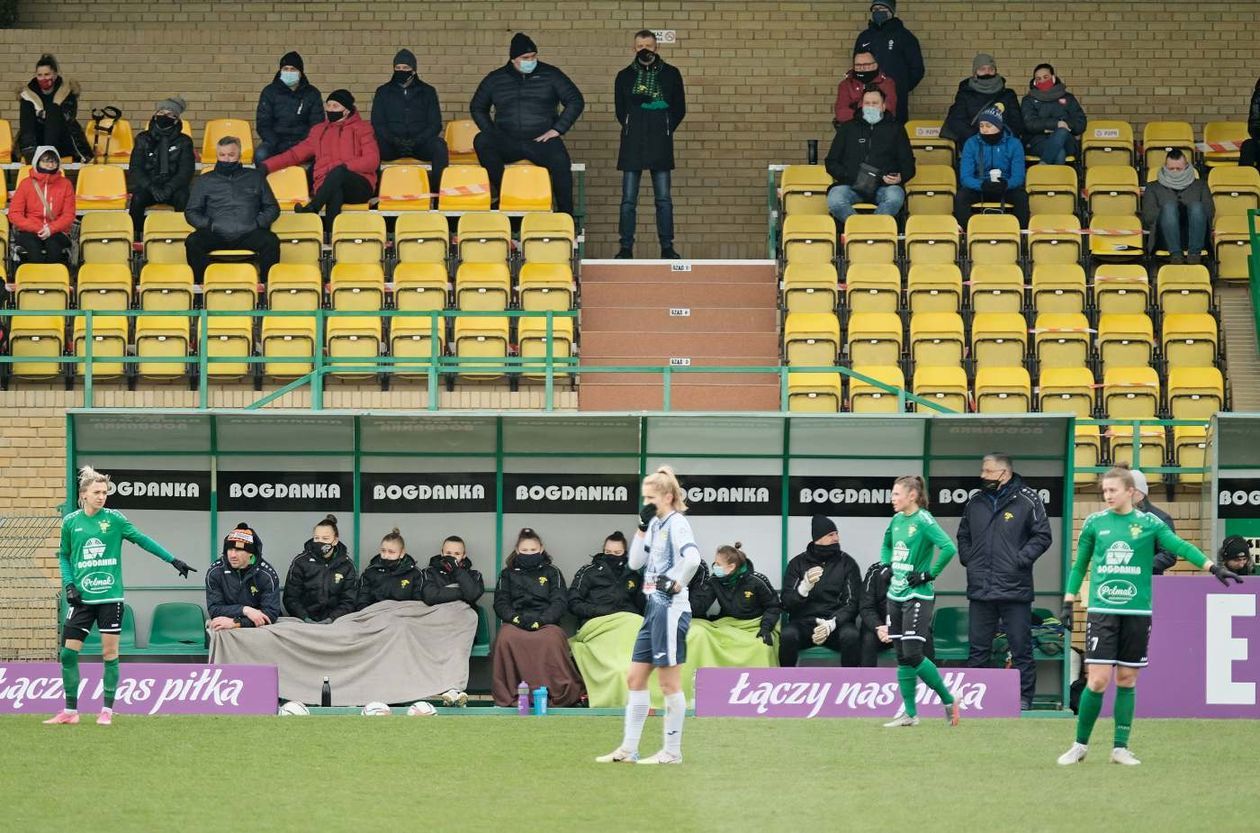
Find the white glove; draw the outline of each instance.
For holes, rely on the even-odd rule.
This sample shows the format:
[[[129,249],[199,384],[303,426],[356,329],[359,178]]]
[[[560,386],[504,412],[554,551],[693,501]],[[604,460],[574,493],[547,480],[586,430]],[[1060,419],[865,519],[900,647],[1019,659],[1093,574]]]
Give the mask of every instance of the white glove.
[[[837,626],[836,619],[834,618],[824,620],[819,620],[818,624],[826,627],[828,637],[833,633]]]
[[[806,579],[802,579],[797,587],[797,591],[800,596],[804,597],[808,596],[814,585]]]
[[[812,641],[817,645],[823,644],[829,637],[836,627],[835,618],[827,620],[818,620],[812,635]]]

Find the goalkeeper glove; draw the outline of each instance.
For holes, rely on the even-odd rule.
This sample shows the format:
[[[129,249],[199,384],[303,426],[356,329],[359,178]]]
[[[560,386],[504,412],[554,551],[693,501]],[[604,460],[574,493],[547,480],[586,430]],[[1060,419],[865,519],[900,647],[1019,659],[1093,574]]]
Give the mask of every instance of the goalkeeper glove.
[[[1075,609],[1074,602],[1064,601],[1061,610],[1059,618],[1065,632],[1070,633],[1073,629],[1073,618]]]
[[[66,601],[69,606],[80,606],[83,604],[80,590],[72,583],[65,586],[65,597]]]
[[[928,571],[921,571],[912,573],[906,578],[910,587],[916,587],[930,583],[936,578]]]
[[[656,515],[657,507],[651,503],[647,503],[641,506],[639,513],[640,522],[637,528],[641,531],[646,532],[652,519]]]
[[[197,572],[197,570],[179,559],[174,559],[171,563],[172,567],[184,578],[187,579],[190,572]]]
[[[678,582],[666,576],[662,575],[656,577],[656,590],[670,596],[675,595],[681,591],[682,587]]]
[[[1220,564],[1212,564],[1209,571],[1224,585],[1228,586],[1231,579],[1236,583],[1242,583],[1242,578],[1237,574]]]

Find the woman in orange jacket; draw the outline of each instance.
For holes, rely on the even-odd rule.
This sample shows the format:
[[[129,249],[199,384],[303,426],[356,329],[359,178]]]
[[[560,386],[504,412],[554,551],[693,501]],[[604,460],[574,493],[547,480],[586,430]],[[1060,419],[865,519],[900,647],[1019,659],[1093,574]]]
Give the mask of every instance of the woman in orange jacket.
[[[34,164],[29,176],[20,183],[14,193],[8,214],[10,225],[15,229],[14,242],[22,263],[67,263],[71,244],[69,232],[75,220],[76,210],[74,187],[60,170],[61,158],[56,148],[50,145],[39,146],[34,155]]]

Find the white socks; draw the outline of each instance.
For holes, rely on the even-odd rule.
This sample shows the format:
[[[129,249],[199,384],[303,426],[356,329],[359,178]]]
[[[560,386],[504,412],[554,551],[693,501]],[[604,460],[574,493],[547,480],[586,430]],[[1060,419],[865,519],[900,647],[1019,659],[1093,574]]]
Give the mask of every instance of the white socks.
[[[628,752],[637,753],[640,743],[642,731],[650,710],[650,694],[648,690],[635,691],[630,689],[628,702],[625,713],[624,730],[624,735],[621,748]]]
[[[668,753],[677,757],[681,757],[681,747],[682,733],[686,708],[686,695],[680,692],[665,697],[664,750]]]

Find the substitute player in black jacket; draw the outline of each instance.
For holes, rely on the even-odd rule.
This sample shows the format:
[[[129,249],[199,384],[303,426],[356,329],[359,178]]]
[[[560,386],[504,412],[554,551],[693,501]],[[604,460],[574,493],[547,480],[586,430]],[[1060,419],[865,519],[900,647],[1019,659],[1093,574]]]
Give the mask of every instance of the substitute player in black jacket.
[[[838,531],[834,522],[825,516],[815,515],[811,522],[812,541],[803,552],[788,562],[781,602],[791,618],[781,631],[780,662],[781,666],[795,666],[802,646],[818,645],[840,652],[843,666],[856,667],[861,661],[860,641],[856,622],[861,595],[860,571],[854,559],[840,549]]]
[[[718,616],[745,620],[761,619],[757,636],[767,645],[773,645],[773,636],[782,614],[780,598],[766,576],[756,571],[752,562],[742,550],[742,544],[737,542],[732,546],[723,546],[718,549],[710,576],[698,593],[702,595],[702,609],[707,611],[715,600],[718,606]],[[693,598],[693,607],[701,607]]]
[[[280,581],[275,569],[262,558],[262,540],[246,523],[241,523],[225,537],[222,556],[206,573],[206,598],[211,630],[220,630],[266,626],[274,623],[281,615],[281,600]]]
[[[863,578],[859,620],[861,643],[862,667],[877,667],[879,654],[893,649],[895,644],[888,633],[887,593],[890,576],[884,565],[877,561],[868,568]],[[922,651],[928,659],[935,660],[933,639],[930,630]]]
[[[414,559],[405,552],[405,541],[397,527],[382,538],[379,552],[361,574],[356,599],[356,610],[361,610],[380,601],[422,601],[423,576]]]
[[[312,623],[326,624],[356,610],[358,583],[357,572],[344,544],[340,542],[336,516],[328,515],[315,526],[312,537],[291,563],[285,585],[283,600],[285,610],[291,615]]]
[[[465,542],[459,536],[448,536],[443,542],[441,553],[432,557],[424,573],[424,579],[421,592],[423,601],[430,606],[452,602],[462,601],[473,607],[484,593],[484,581],[481,573],[473,568],[466,552]]]
[[[601,553],[595,554],[589,563],[578,570],[569,589],[569,609],[579,620],[579,627],[589,619],[621,612],[643,614],[645,598],[641,588],[642,572],[628,568],[627,541],[619,530],[605,538]]]

